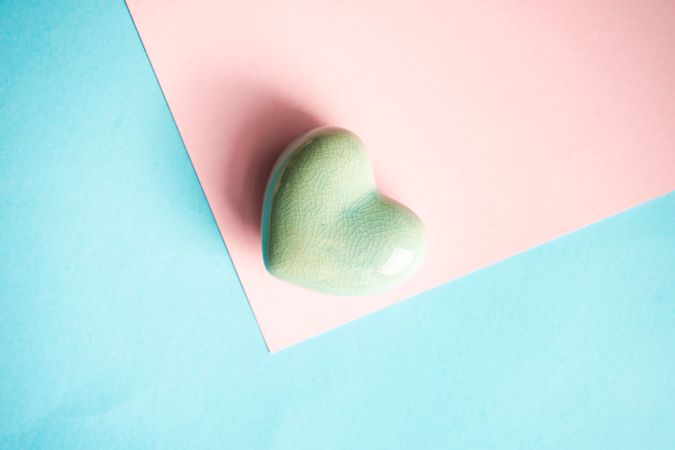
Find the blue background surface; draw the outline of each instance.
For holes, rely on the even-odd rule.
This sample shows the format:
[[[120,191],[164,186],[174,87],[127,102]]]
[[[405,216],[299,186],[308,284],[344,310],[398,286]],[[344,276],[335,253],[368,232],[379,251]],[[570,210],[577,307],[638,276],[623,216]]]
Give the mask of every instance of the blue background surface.
[[[186,153],[123,2],[0,2],[0,448],[131,449],[155,448],[312,449],[673,449],[675,438],[675,194],[666,196],[277,354],[268,354]]]

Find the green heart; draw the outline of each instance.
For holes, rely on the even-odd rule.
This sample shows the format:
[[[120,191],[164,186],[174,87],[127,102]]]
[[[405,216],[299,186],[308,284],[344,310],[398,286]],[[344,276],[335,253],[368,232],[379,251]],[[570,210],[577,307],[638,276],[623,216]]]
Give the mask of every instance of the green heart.
[[[268,271],[279,278],[314,290],[343,295],[357,295],[381,292],[398,284],[414,273],[420,265],[426,250],[426,238],[424,228],[418,217],[408,208],[379,194],[371,165],[361,141],[349,131],[337,128],[318,128],[293,141],[280,157],[271,173],[264,200],[262,220],[262,235],[264,263]]]

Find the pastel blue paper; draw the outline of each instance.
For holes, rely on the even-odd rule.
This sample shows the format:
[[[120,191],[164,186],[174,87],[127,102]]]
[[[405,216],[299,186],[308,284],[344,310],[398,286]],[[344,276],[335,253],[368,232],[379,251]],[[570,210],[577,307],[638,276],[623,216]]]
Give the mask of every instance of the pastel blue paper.
[[[124,5],[118,2],[22,2],[0,4],[0,449],[142,449],[146,448],[179,449],[496,449],[672,449],[675,438],[675,193],[657,200],[277,354],[267,352],[169,112]]]

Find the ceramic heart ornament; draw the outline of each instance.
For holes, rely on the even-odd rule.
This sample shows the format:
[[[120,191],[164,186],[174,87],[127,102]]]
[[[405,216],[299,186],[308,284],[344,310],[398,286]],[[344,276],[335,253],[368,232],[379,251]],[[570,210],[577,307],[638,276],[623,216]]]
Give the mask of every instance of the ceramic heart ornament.
[[[418,269],[426,252],[426,236],[422,222],[410,209],[381,195],[377,189],[372,168],[363,144],[352,132],[338,128],[327,127],[314,130],[293,141],[281,155],[271,173],[264,199],[262,219],[262,239],[264,263],[269,272],[280,279],[314,290],[341,295],[362,295],[382,292],[404,281]]]

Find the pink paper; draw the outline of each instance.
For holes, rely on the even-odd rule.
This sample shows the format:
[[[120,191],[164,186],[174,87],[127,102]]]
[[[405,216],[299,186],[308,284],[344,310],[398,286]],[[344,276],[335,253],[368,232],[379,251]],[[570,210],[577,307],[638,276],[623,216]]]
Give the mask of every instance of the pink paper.
[[[129,0],[127,2],[270,351],[281,349],[675,189],[675,1],[478,2],[474,1],[249,1],[196,0],[180,2]],[[327,296],[292,286],[267,275],[262,262],[259,223],[264,184],[276,157],[295,136],[319,125],[336,125],[354,130],[368,146],[381,191],[416,210],[428,228],[430,251],[420,273],[395,292],[364,298]]]

